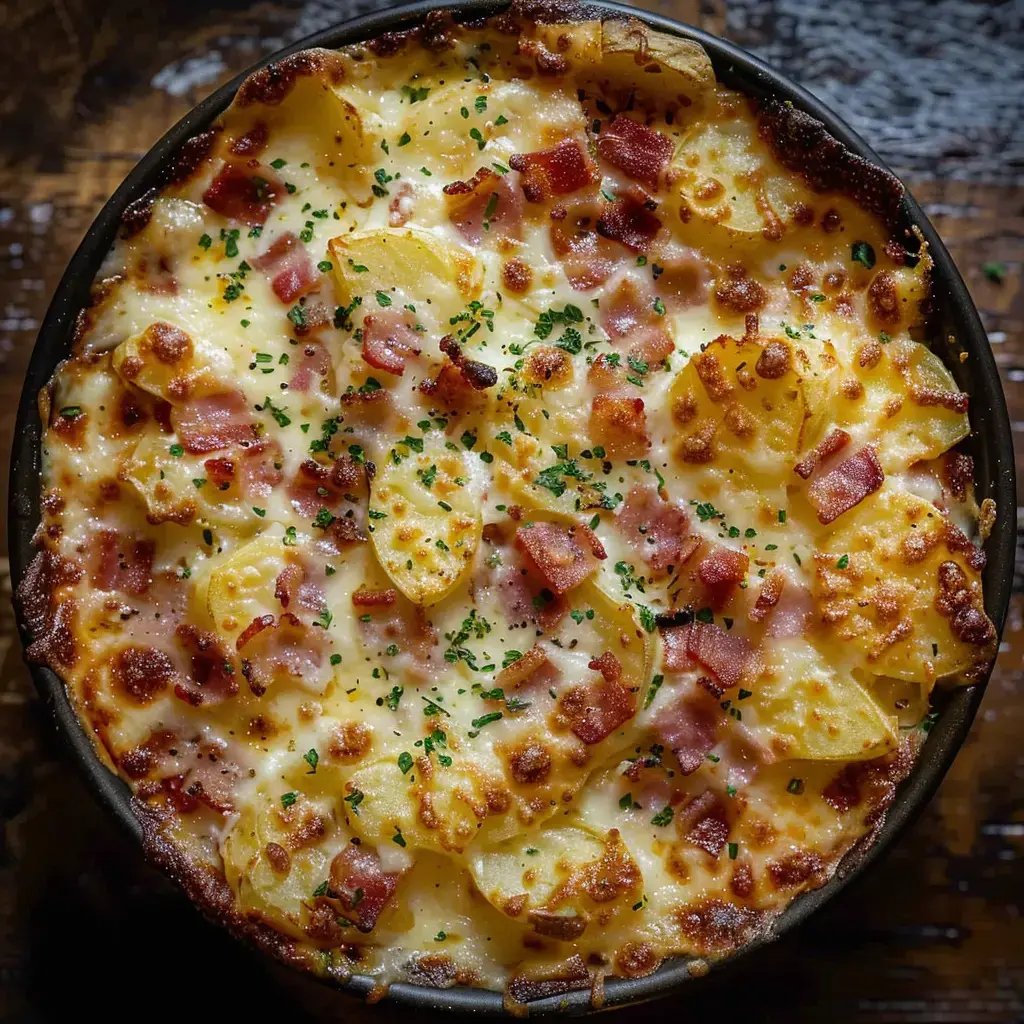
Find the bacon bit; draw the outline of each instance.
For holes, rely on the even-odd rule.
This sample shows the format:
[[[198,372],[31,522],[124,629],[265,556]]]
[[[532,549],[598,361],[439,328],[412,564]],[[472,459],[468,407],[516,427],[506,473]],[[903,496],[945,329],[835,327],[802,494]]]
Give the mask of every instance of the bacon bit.
[[[743,314],[759,311],[768,302],[768,293],[760,284],[750,278],[746,269],[740,265],[733,265],[727,269],[727,278],[716,285],[714,293],[716,299],[723,307],[734,312]]]
[[[374,590],[362,589],[355,591],[352,595],[352,604],[357,607],[392,607],[398,599],[398,591],[392,588],[382,590]]]
[[[642,458],[650,448],[651,444],[646,428],[646,415],[643,399],[625,396],[597,395],[591,400],[590,435],[593,440],[603,445],[613,457],[628,459]]]
[[[179,679],[171,660],[163,651],[151,646],[129,646],[118,651],[111,662],[111,671],[115,683],[131,700],[140,705],[148,704],[171,683]]]
[[[562,695],[559,701],[559,711],[569,723],[571,731],[587,745],[598,743],[635,715],[634,696],[622,683],[603,674],[599,681],[573,687]],[[602,673],[615,671],[606,663],[602,663]],[[602,659],[598,659],[589,666],[594,668]]]
[[[153,580],[152,569],[156,546],[152,539],[136,539],[131,536],[123,536],[113,530],[101,530],[96,536],[93,547],[93,565],[91,576],[93,586],[101,590],[116,590],[131,596],[140,596],[146,592]]]
[[[242,663],[242,672],[253,694],[259,697],[281,676],[305,681],[309,685],[325,685],[332,674],[324,659],[326,636],[323,630],[309,628],[294,615],[286,612],[280,616],[276,624],[272,621],[269,628],[259,629],[248,639],[246,655]]]
[[[258,437],[252,421],[252,414],[241,391],[230,391],[214,395],[195,398],[183,406],[171,409],[171,419],[184,447],[190,454],[205,454],[226,448],[234,444],[257,441]]]
[[[873,447],[869,445],[839,464],[830,472],[814,481],[807,489],[807,498],[816,511],[819,522],[826,526],[854,507],[870,494],[878,490],[885,478]]]
[[[521,195],[506,178],[487,168],[480,168],[469,181],[456,181],[443,188],[449,220],[464,239],[471,244],[479,244],[484,237],[521,238],[522,200]]]
[[[942,477],[943,485],[956,500],[962,501],[966,499],[968,488],[973,485],[974,473],[974,464],[971,456],[959,451],[950,451],[944,454],[942,466]]]
[[[666,306],[673,311],[685,310],[706,302],[710,273],[707,264],[699,254],[688,249],[682,256],[662,256],[660,260],[664,270],[658,280],[658,290]]]
[[[269,137],[268,126],[263,122],[257,121],[247,133],[233,140],[229,147],[229,151],[234,155],[253,158],[259,155],[266,147]]]
[[[537,203],[545,201],[553,196],[569,194],[596,182],[598,178],[596,166],[576,140],[566,139],[553,148],[526,154],[513,154],[509,160],[509,166],[522,174],[521,188],[527,201]]]
[[[600,672],[605,681],[611,683],[620,683],[622,676],[622,668],[619,661],[611,651],[606,651],[597,658],[591,660],[588,664],[588,668]]]
[[[776,606],[784,591],[787,577],[781,570],[773,569],[768,573],[763,582],[754,607],[749,614],[750,620],[758,623],[764,620],[769,611]]]
[[[225,163],[203,195],[203,202],[215,212],[227,218],[243,222],[251,227],[263,225],[283,190],[272,176],[261,169],[260,173],[250,175],[236,165]]]
[[[950,630],[963,643],[983,647],[994,645],[997,631],[980,606],[980,601],[973,591],[963,570],[954,561],[946,561],[938,567],[938,595],[935,602],[936,609],[943,615],[950,618]]]
[[[660,498],[654,488],[636,488],[631,490],[614,522],[633,549],[651,568],[660,571],[672,565],[682,565],[684,552],[688,548],[687,541],[690,536],[690,519],[683,507]]]
[[[391,901],[402,872],[384,872],[377,851],[364,843],[357,846],[349,844],[334,858],[331,865],[329,893],[336,896],[341,905],[342,915],[356,925],[359,932],[368,933],[374,928],[380,915]]]
[[[532,525],[518,528],[516,532],[516,541],[519,547],[526,552],[537,570],[554,593],[561,596],[587,579],[596,568],[575,541],[571,531],[553,523],[537,522]]]
[[[651,323],[653,315],[651,294],[649,289],[642,290],[632,277],[625,277],[620,282],[610,296],[601,303],[601,325],[612,339],[625,337],[637,332]]]
[[[686,626],[671,627],[661,632],[666,645],[665,666],[671,670],[689,667],[689,658],[698,662],[713,674],[726,689],[731,689],[756,667],[758,659],[756,650],[746,638],[724,630],[715,623],[694,622]]]
[[[276,238],[267,250],[253,262],[256,268],[267,271],[274,293],[282,303],[291,306],[302,296],[316,290],[320,282],[320,278],[305,247],[293,232],[285,232]]]
[[[308,518],[316,515],[321,508],[336,509],[342,498],[342,492],[331,480],[331,471],[312,459],[306,459],[300,465],[294,478],[288,486],[288,495],[293,506],[300,515]]]
[[[717,858],[726,844],[729,828],[725,807],[719,798],[710,790],[706,790],[683,807],[678,813],[677,826],[684,840],[699,847],[712,856]]]
[[[497,685],[502,688],[518,688],[536,672],[550,662],[545,649],[539,645],[535,645],[517,660],[509,665],[500,672],[496,679]]]
[[[577,524],[575,529],[587,542],[593,555],[599,560],[605,560],[607,557],[607,553],[601,541],[588,524]]]
[[[236,650],[240,651],[257,635],[264,630],[274,625],[276,619],[271,613],[256,617],[243,631],[236,640]]]
[[[234,660],[215,633],[200,630],[189,622],[176,626],[175,637],[190,659],[191,675],[175,686],[175,693],[178,698],[192,706],[219,704],[237,694],[239,687],[236,677]]]
[[[760,378],[773,380],[780,379],[791,369],[791,352],[789,347],[785,342],[776,339],[768,342],[762,350],[755,365],[755,371]]]
[[[681,695],[659,711],[652,724],[662,741],[673,753],[679,764],[681,774],[690,775],[703,765],[706,754],[712,750],[717,741],[717,733],[724,716],[715,699],[701,690]]]
[[[417,333],[404,312],[389,311],[383,313],[367,315],[363,322],[363,335],[362,358],[372,367],[400,376],[404,374],[406,359],[421,352]]]
[[[485,390],[496,385],[498,377],[497,372],[493,367],[468,358],[464,354],[462,348],[452,335],[445,335],[440,341],[439,346],[442,352],[449,357],[464,379],[473,389],[478,391]]]
[[[835,427],[810,453],[794,466],[794,471],[805,480],[809,478],[820,463],[838,453],[850,443],[852,437],[845,431]]]
[[[717,609],[722,607],[729,599],[736,585],[744,580],[749,566],[749,556],[744,553],[722,545],[715,545],[711,550],[698,564],[698,577],[708,590],[712,606]]]
[[[667,167],[673,151],[673,143],[668,137],[620,113],[601,133],[597,142],[598,155],[631,178],[641,183],[656,191],[661,177]]]
[[[617,242],[634,252],[644,252],[648,250],[663,223],[647,207],[646,203],[633,195],[619,195],[614,202],[605,204],[596,225],[597,232],[602,236]]]
[[[922,387],[914,385],[910,390],[910,397],[916,404],[927,407],[932,406],[940,406],[950,411],[961,414],[966,413],[969,407],[969,396],[965,393],[961,392]]]

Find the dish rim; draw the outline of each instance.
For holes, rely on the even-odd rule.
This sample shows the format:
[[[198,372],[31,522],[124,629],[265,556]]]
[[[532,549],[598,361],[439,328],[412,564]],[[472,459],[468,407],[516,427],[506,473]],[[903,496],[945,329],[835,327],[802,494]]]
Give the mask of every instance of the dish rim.
[[[10,469],[8,538],[12,586],[17,588],[33,555],[32,537],[39,522],[41,429],[36,398],[69,350],[76,314],[87,305],[91,283],[116,236],[124,209],[158,183],[161,170],[187,139],[207,128],[227,108],[240,84],[255,70],[295,52],[317,46],[336,48],[415,26],[439,5],[427,0],[357,16],[310,34],[259,60],[195,106],[150,148],[99,211],[69,262],[56,289],[34,346],[19,403]],[[1009,605],[1015,549],[1015,487],[1013,449],[1007,408],[993,354],[975,306],[948,251],[913,197],[905,190],[899,223],[918,225],[934,260],[932,295],[941,289],[960,344],[970,357],[976,382],[971,394],[972,440],[990,472],[981,490],[996,501],[1000,513],[986,545],[985,606],[1000,635]],[[988,684],[991,668],[980,683],[951,692],[913,767],[868,848],[848,852],[827,884],[797,897],[766,930],[736,952],[710,965],[715,973],[792,930],[877,863],[930,800],[965,739]],[[651,28],[698,42],[706,49],[718,76],[749,95],[781,97],[822,123],[827,132],[851,151],[888,171],[880,156],[840,118],[803,87],[731,42],[670,18],[609,0],[555,1],[536,5],[574,19],[615,15],[636,18]],[[93,794],[141,846],[142,826],[131,810],[129,787],[100,761],[69,700],[62,679],[46,665],[27,664],[35,684]],[[388,1000],[415,1009],[504,1014],[501,992],[461,987],[438,989],[401,982],[389,986]],[[634,1004],[669,995],[694,978],[685,959],[669,960],[653,974],[639,979],[609,979],[605,984],[604,1007]],[[529,1002],[530,1013],[593,1013],[588,988]],[[442,6],[458,19],[493,16],[512,6],[511,0],[455,0]],[[340,988],[364,996],[375,985],[371,977],[356,975]],[[27,633],[19,610],[15,611],[23,646]]]

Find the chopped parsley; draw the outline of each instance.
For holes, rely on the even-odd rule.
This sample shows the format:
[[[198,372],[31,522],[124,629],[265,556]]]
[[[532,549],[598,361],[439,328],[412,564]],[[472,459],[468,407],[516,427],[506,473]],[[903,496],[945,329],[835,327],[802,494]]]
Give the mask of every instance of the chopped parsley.
[[[656,674],[652,679],[644,700],[644,709],[648,708],[653,702],[664,681],[664,676],[661,674]]]
[[[315,774],[316,772],[319,761],[319,755],[315,748],[310,748],[303,756],[303,758],[310,767],[311,770],[306,774]]]
[[[667,805],[652,818],[651,824],[661,828],[671,823],[674,817],[674,812],[671,806]]]
[[[862,241],[854,241],[851,247],[851,257],[853,261],[861,264],[864,268],[869,269],[874,267],[876,260],[875,252],[873,248],[869,243]]]

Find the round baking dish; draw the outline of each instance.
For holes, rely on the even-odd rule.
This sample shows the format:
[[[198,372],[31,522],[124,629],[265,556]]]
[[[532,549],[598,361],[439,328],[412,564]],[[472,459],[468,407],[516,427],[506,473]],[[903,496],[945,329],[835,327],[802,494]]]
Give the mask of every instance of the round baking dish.
[[[18,414],[10,478],[9,540],[12,582],[18,585],[33,554],[32,537],[39,522],[40,424],[36,396],[70,349],[76,313],[88,303],[91,282],[114,239],[127,206],[161,183],[161,172],[187,139],[207,128],[230,103],[240,82],[257,68],[308,46],[337,47],[417,26],[436,5],[429,0],[360,17],[305,38],[263,60],[201,102],[153,146],[101,210],[66,269],[41,328],[28,370]],[[980,319],[952,259],[918,205],[908,195],[903,199],[899,227],[917,226],[930,247],[934,263],[931,339],[955,337],[967,360],[958,359],[943,341],[935,346],[961,388],[970,394],[973,431],[968,446],[975,460],[978,498],[994,498],[1000,513],[986,545],[985,596],[988,615],[1001,631],[1008,604],[1013,570],[1015,485],[1009,419],[996,368]],[[797,898],[763,937],[743,947],[742,954],[797,926],[878,859],[930,799],[965,738],[984,693],[985,682],[949,693],[909,780],[904,784],[871,845],[850,852],[829,884]],[[754,98],[781,98],[821,123],[830,134],[851,151],[882,167],[881,159],[846,124],[803,89],[734,45],[666,18],[619,4],[597,1],[584,4],[538,3],[548,21],[617,15],[638,17],[654,29],[695,40],[706,49],[722,82]],[[92,790],[117,819],[141,842],[142,830],[131,809],[129,789],[99,761],[68,700],[62,681],[51,669],[32,664],[31,673]],[[397,982],[387,997],[410,1008],[503,1014],[501,993],[465,988],[441,990]],[[641,980],[610,980],[605,987],[604,1006],[634,1003],[669,994],[693,977],[685,961],[676,960]],[[531,1012],[584,1013],[592,1006],[586,988],[532,1002]],[[453,15],[460,21],[493,15],[508,7],[508,0],[466,0],[449,5]],[[346,986],[348,991],[366,995],[375,982],[357,975]],[[714,971],[726,966],[735,956],[711,965]]]

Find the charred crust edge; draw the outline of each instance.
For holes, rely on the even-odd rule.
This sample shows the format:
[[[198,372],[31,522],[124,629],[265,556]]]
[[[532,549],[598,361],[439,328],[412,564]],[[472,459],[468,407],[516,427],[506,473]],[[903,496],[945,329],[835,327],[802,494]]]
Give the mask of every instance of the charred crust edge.
[[[829,133],[823,123],[804,112],[779,99],[770,99],[757,106],[756,113],[760,136],[780,162],[789,170],[801,175],[814,192],[835,192],[846,196],[868,212],[878,216],[889,228],[893,227],[898,219],[905,191],[901,182],[890,172],[853,153]]]

